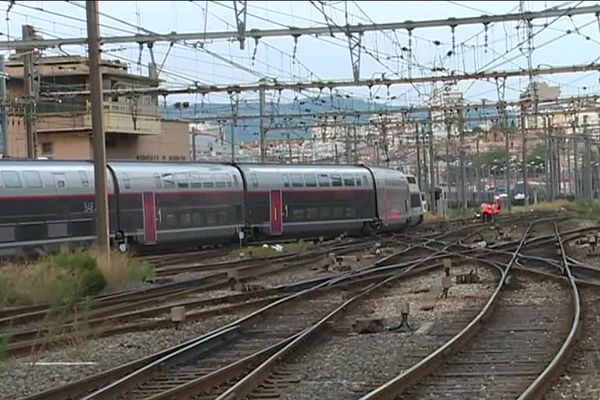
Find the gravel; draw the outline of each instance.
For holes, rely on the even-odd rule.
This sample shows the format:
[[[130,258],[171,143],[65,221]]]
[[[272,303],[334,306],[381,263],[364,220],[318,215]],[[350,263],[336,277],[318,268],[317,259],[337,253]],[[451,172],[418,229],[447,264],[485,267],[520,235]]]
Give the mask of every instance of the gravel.
[[[218,316],[200,321],[182,325],[179,330],[165,329],[145,332],[129,333],[84,342],[78,345],[33,356],[7,360],[0,364],[0,382],[2,382],[2,391],[0,391],[0,399],[12,399],[33,394],[42,391],[118,366],[122,364],[154,353],[208,332],[238,318],[240,314],[232,314],[225,316]],[[85,365],[39,365],[40,361],[44,363],[53,362],[86,363]]]
[[[355,399],[387,381],[422,358],[456,333],[477,313],[494,289],[497,281],[497,274],[486,268],[477,268],[482,282],[477,284],[454,285],[450,290],[450,296],[446,299],[435,299],[432,289],[439,285],[441,278],[440,270],[394,283],[389,289],[383,289],[372,298],[363,302],[345,318],[337,323],[333,334],[325,334],[325,340],[312,345],[310,350],[284,366],[285,370],[294,372],[300,382],[284,388],[281,399]],[[401,303],[407,301],[410,305],[410,324],[414,331],[386,331],[370,334],[355,334],[351,328],[352,322],[359,318],[383,318],[387,327],[397,326],[401,319]],[[465,265],[451,269],[454,274],[467,273],[476,266]]]

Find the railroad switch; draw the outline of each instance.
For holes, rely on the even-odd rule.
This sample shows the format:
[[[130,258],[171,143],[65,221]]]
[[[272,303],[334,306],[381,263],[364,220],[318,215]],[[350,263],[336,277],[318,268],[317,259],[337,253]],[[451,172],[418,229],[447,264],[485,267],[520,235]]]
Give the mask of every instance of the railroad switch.
[[[409,322],[410,308],[410,304],[407,302],[402,302],[401,305],[401,315],[402,319],[400,324],[398,326],[389,328],[388,330],[390,331],[401,330],[405,325],[409,332],[411,332],[415,330],[410,326]]]

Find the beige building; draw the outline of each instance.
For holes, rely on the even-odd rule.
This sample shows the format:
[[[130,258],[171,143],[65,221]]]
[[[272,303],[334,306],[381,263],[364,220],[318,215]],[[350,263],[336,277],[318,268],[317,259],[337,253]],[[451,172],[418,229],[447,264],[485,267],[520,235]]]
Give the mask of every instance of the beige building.
[[[93,153],[91,133],[91,110],[88,96],[77,95],[52,97],[52,92],[89,89],[89,70],[87,58],[77,56],[39,57],[35,64],[35,86],[40,95],[35,102],[34,124],[36,157],[44,157],[56,159],[90,159]],[[106,136],[107,155],[108,159],[173,160],[188,160],[190,153],[188,123],[181,121],[168,121],[161,119],[156,96],[152,95],[104,96],[104,121]],[[18,54],[6,63],[8,103],[6,108],[8,156],[18,158],[27,156],[25,113],[23,93],[23,65]],[[159,79],[130,74],[125,63],[104,60],[101,65],[104,89],[158,87]]]

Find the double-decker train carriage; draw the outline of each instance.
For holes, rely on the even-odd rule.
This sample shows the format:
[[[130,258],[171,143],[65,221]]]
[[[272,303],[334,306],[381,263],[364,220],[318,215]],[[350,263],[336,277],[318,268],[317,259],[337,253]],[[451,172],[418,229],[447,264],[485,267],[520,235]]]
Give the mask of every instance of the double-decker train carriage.
[[[356,232],[376,224],[375,196],[373,192],[373,177],[366,168],[347,166],[270,165],[242,164],[238,166],[246,178],[246,192],[247,220],[253,234],[264,234],[272,236],[318,233],[328,234],[334,232]]]
[[[423,215],[422,192],[421,192],[415,176],[411,175],[405,175],[409,186],[410,201],[409,202],[409,215],[410,213],[409,221],[411,225],[417,225],[423,221]]]
[[[353,233],[381,230],[395,230],[422,219],[422,208],[419,212],[411,202],[411,189],[406,177],[401,172],[390,169],[360,166],[318,165],[218,164],[187,162],[172,163],[112,161],[107,164],[107,185],[109,196],[110,233],[115,241],[147,246],[151,245],[227,243],[238,237],[238,232],[245,231],[247,237],[273,237],[330,236],[344,232]],[[30,161],[0,160],[0,254],[12,254],[40,248],[51,248],[67,244],[80,245],[94,241],[94,186],[93,165],[88,161],[58,161],[42,160]]]

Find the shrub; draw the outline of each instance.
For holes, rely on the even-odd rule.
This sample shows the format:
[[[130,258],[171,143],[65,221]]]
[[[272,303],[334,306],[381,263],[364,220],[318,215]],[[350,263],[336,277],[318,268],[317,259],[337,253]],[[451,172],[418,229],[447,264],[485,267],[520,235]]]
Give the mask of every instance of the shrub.
[[[3,304],[25,304],[48,303],[52,306],[73,306],[87,297],[96,295],[106,287],[106,280],[97,266],[96,260],[91,254],[84,250],[72,251],[62,250],[56,253],[43,256],[35,262],[24,265],[11,265],[0,268],[0,288],[4,292],[0,298]]]
[[[105,258],[100,255],[97,250],[92,250],[91,253],[97,261],[99,269],[106,280],[108,287],[114,289],[119,287],[129,282],[143,281],[145,279],[154,275],[154,269],[148,262],[137,259],[128,254],[124,254],[119,252],[113,252],[110,256],[110,262],[107,262]]]

